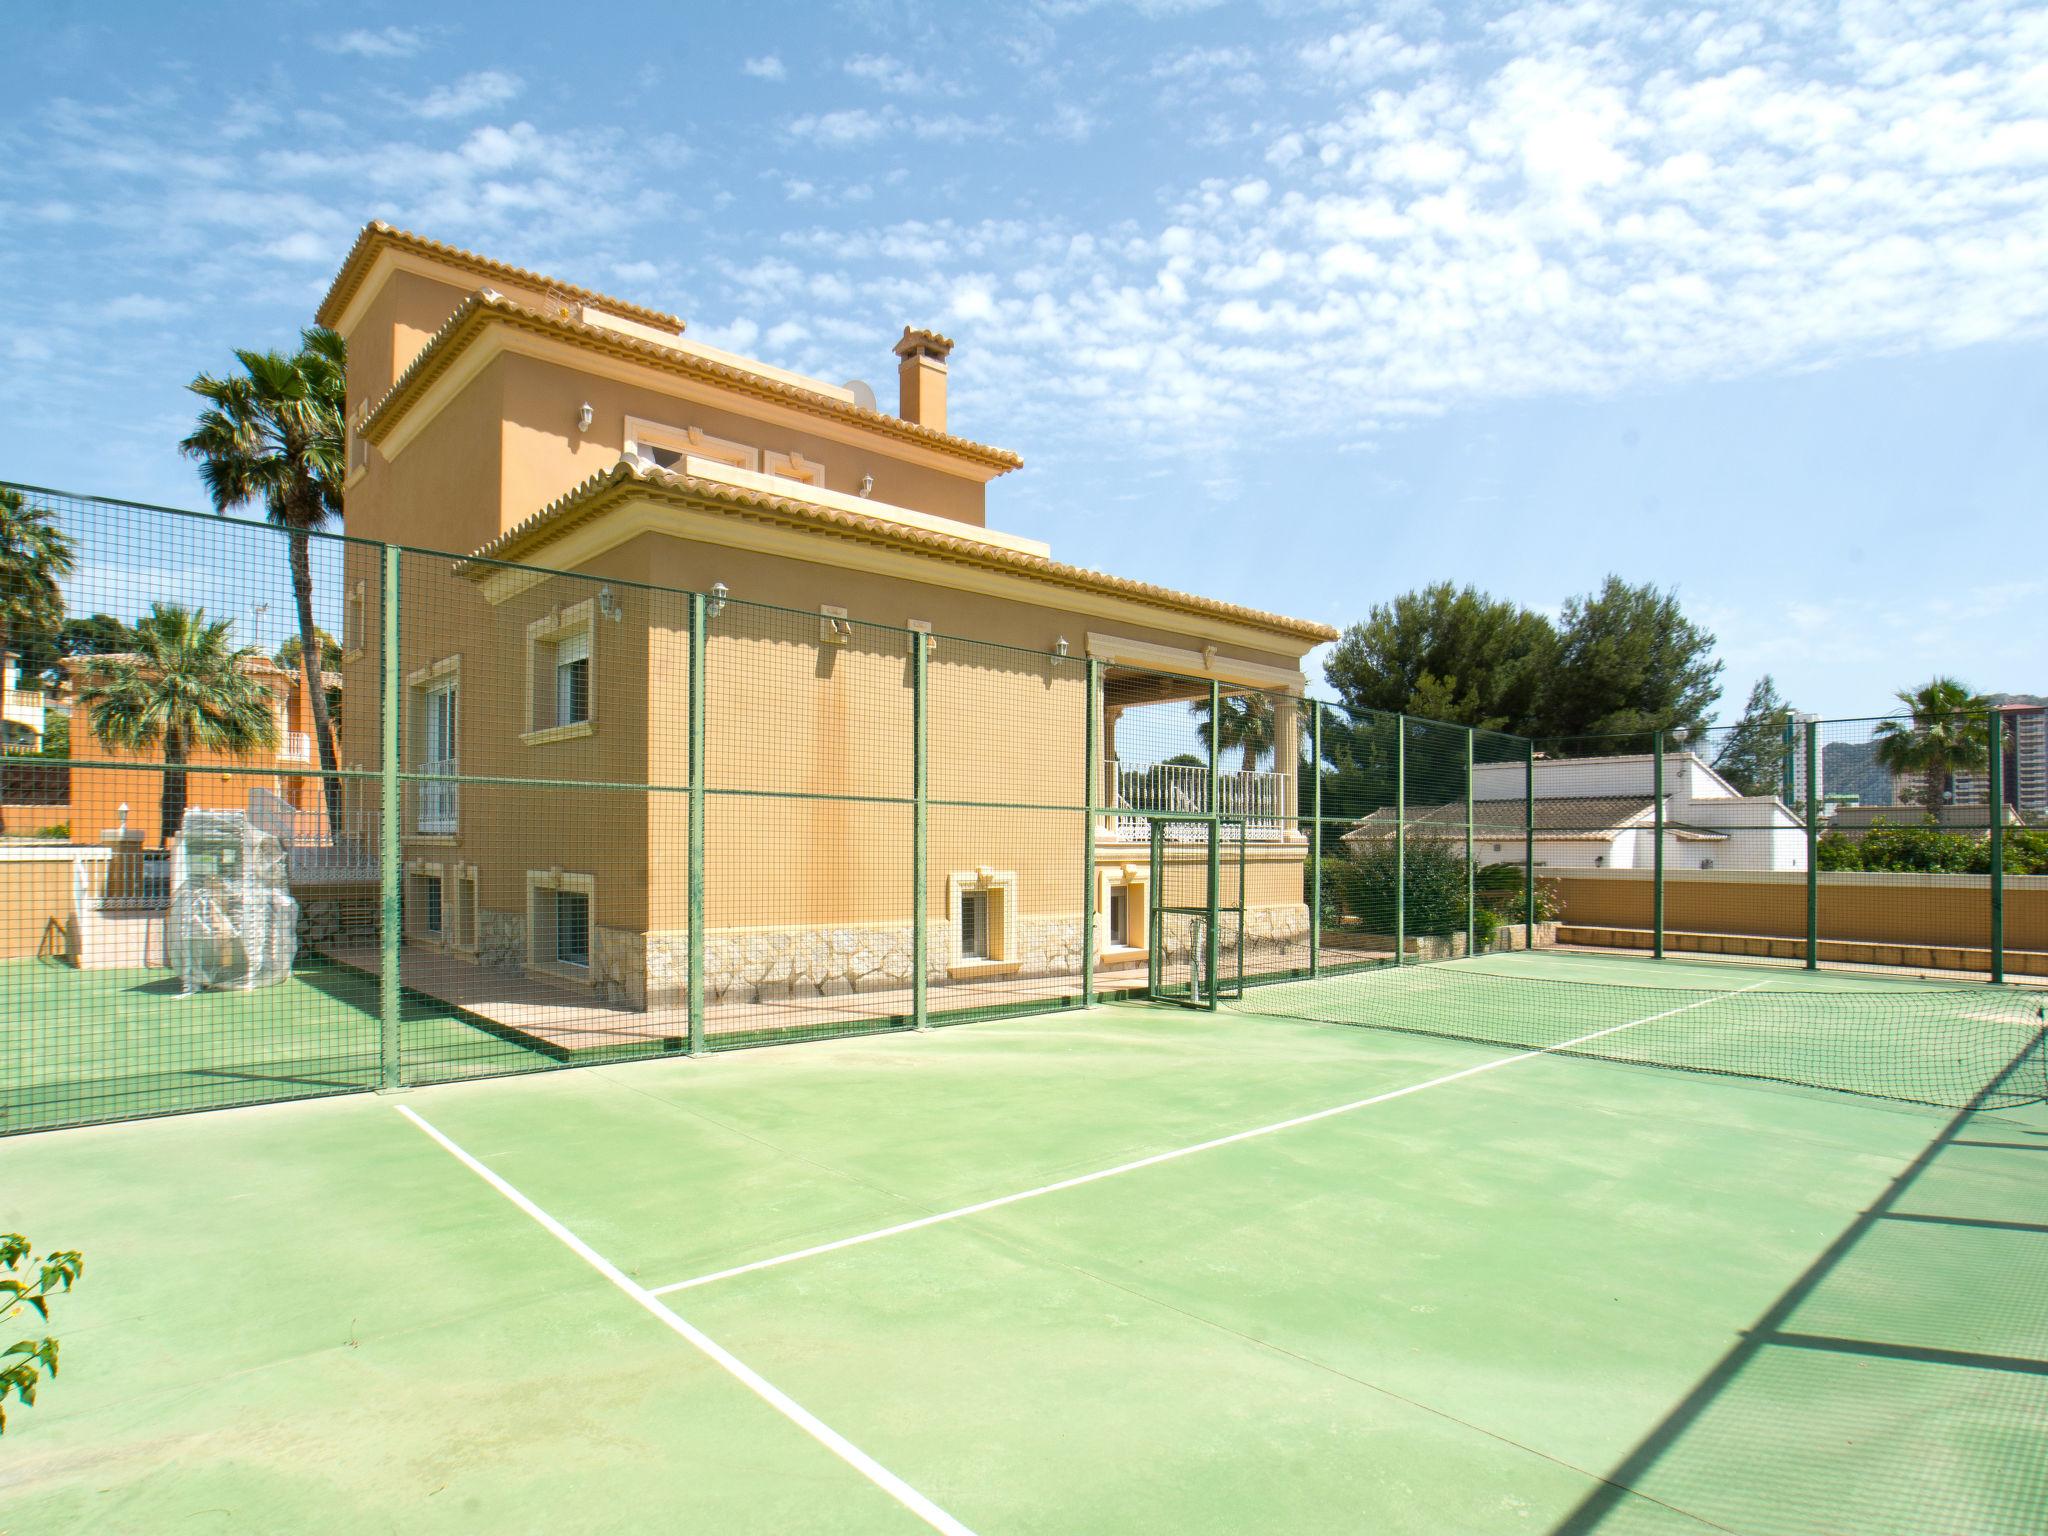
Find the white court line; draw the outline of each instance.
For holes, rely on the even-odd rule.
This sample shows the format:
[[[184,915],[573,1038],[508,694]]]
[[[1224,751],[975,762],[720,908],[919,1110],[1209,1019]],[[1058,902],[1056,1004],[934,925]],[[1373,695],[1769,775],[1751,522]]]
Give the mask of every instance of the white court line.
[[[657,1297],[937,1225],[1275,1133],[1398,1099],[1536,1057],[1564,1050],[1624,1030],[1667,1018],[1768,985],[1769,978],[1727,993],[1717,992],[1676,1008],[1587,1033],[1564,1042],[1495,1059],[1416,1084],[1073,1177],[864,1233],[653,1288],[648,1294]]]
[[[396,1109],[654,1317],[740,1381],[758,1397],[935,1530],[950,1536],[974,1536],[973,1531],[865,1453],[699,1330],[680,1317],[530,1199],[406,1105]]]

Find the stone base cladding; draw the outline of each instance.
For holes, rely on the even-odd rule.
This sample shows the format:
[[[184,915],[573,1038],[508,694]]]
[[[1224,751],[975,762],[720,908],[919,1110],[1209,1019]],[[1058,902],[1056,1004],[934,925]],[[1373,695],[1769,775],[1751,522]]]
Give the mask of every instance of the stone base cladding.
[[[705,939],[705,994],[707,1005],[761,1003],[908,990],[912,973],[912,927],[908,922],[814,927],[711,931]],[[687,1002],[688,936],[684,931],[637,932],[597,926],[592,931],[592,988],[602,1001],[637,1008],[681,1006]],[[1021,917],[1013,936],[1013,963],[977,980],[985,984],[1080,974],[1082,925],[1078,915]],[[1247,971],[1301,963],[1306,951],[1308,908],[1298,904],[1247,910],[1245,958]],[[526,966],[525,923],[519,913],[481,911],[479,962],[488,967],[518,971]],[[929,925],[927,982],[934,987],[952,984],[957,930],[947,921]],[[1169,960],[1186,941],[1167,933]]]

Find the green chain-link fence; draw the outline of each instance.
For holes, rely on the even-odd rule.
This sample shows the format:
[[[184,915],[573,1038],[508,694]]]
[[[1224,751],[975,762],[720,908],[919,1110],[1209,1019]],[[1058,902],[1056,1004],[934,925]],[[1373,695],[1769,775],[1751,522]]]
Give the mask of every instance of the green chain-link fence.
[[[1933,763],[1927,722],[1790,722],[1772,732],[1546,743],[1070,655],[772,606],[632,579],[622,556],[568,573],[311,533],[302,548],[320,665],[307,667],[290,534],[258,524],[19,487],[25,508],[68,546],[61,570],[10,569],[0,847],[0,1129],[16,1131],[190,1109],[934,1025],[1146,995],[1211,1008],[1261,982],[1542,947],[2003,974],[2042,970],[2048,953],[2048,836],[2025,823],[2043,776],[2038,716],[1980,717]]]

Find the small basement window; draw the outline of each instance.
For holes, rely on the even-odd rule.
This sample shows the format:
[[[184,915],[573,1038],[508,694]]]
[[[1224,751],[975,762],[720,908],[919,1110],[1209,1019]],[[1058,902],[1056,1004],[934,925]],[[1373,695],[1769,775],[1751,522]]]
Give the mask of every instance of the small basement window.
[[[563,890],[554,893],[555,920],[554,957],[558,963],[587,968],[590,962],[590,914],[588,893]]]
[[[992,949],[991,894],[986,891],[963,892],[961,897],[960,954],[963,959],[995,959]]]

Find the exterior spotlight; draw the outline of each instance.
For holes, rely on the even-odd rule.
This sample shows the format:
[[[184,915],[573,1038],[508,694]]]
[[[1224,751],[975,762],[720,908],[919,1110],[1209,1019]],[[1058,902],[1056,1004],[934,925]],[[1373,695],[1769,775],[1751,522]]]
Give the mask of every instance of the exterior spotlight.
[[[715,581],[712,586],[706,604],[706,617],[715,617],[725,609],[730,590],[723,581]]]
[[[586,400],[580,407],[577,418],[578,432],[588,432],[594,421],[594,411],[592,405]]]

